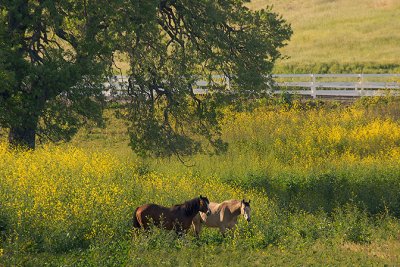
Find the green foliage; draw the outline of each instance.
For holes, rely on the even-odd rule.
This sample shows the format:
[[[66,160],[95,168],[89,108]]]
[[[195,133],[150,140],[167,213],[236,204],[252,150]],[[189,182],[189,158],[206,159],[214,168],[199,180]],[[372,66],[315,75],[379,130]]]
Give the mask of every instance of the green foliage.
[[[99,35],[100,31],[99,26],[104,14],[96,14],[95,10],[100,7],[102,3],[88,3],[85,9],[92,12],[83,14],[84,8],[83,3],[77,3],[73,1],[56,2],[52,1],[3,1],[0,6],[2,12],[0,16],[0,43],[1,51],[0,76],[7,75],[0,85],[0,126],[10,128],[10,142],[14,145],[24,145],[35,148],[35,135],[55,141],[68,140],[86,120],[92,120],[100,124],[102,121],[100,112],[102,108],[101,103],[103,86],[99,85],[106,74],[105,66],[110,63],[111,51],[103,37]]]
[[[274,62],[281,57],[279,50],[290,37],[291,29],[282,18],[268,9],[253,12],[243,5],[247,1],[217,1],[203,0],[199,1],[152,1],[139,4],[138,10],[144,9],[140,5],[146,5],[149,13],[132,26],[133,30],[125,34],[120,33],[124,45],[120,51],[127,55],[127,61],[131,62],[129,71],[129,91],[131,104],[124,116],[130,121],[130,144],[135,152],[148,155],[169,156],[175,154],[183,156],[206,150],[224,151],[226,146],[220,139],[220,125],[221,113],[216,109],[221,105],[218,94],[223,93],[227,89],[224,83],[226,78],[214,78],[214,74],[225,74],[230,80],[230,85],[238,94],[250,89],[255,92],[263,90],[269,80],[267,74],[271,73]],[[213,95],[198,97],[194,93],[195,80],[201,78],[207,80],[212,86]],[[132,10],[125,7],[123,17],[130,17]],[[203,145],[200,139],[206,139],[213,149]],[[122,26],[119,30],[126,32]]]
[[[278,199],[281,206],[289,209],[315,212],[321,209],[330,214],[337,208],[350,202],[373,214],[388,211],[395,216],[399,216],[400,194],[398,177],[400,170],[398,166],[399,124],[400,115],[398,99],[389,97],[361,99],[351,106],[335,103],[294,99],[291,103],[291,108],[286,104],[276,104],[282,102],[280,97],[274,101],[259,101],[260,108],[242,109],[224,110],[228,119],[224,122],[223,131],[224,141],[229,143],[227,154],[210,157],[200,155],[186,159],[192,172],[218,177],[224,181],[246,188],[255,188],[264,190],[270,196]],[[175,160],[148,160],[149,167],[167,174],[184,172],[188,169]]]
[[[4,145],[0,146],[0,181],[2,185],[0,192],[0,232],[0,264],[7,265],[105,266],[204,265],[216,266],[229,265],[245,265],[264,266],[273,262],[278,266],[299,265],[397,265],[400,250],[398,208],[398,188],[399,162],[396,112],[388,112],[398,104],[394,98],[364,100],[351,109],[335,105],[310,103],[299,104],[295,99],[291,108],[274,105],[242,112],[224,110],[230,119],[223,123],[224,138],[232,144],[226,154],[215,156],[197,155],[192,159],[197,164],[189,169],[174,159],[161,159],[141,160],[126,153],[128,138],[122,121],[111,119],[112,126],[104,129],[88,129],[89,133],[80,133],[73,142],[85,148],[44,146],[33,152],[9,152]],[[203,193],[213,202],[231,198],[250,198],[252,205],[252,220],[249,224],[241,218],[237,227],[224,238],[217,229],[205,229],[197,240],[191,231],[183,237],[155,228],[148,232],[132,230],[131,221],[133,209],[144,203],[152,202],[169,206]],[[335,135],[325,139],[325,134],[339,134],[338,125],[344,128],[343,136],[347,141],[334,146]],[[371,134],[370,138],[350,134],[353,129],[366,129]],[[362,139],[361,143],[346,142],[358,136]],[[274,144],[279,139],[286,143]],[[105,114],[111,116],[114,109]]]
[[[278,266],[307,265],[396,265],[400,254],[399,229],[399,125],[398,99],[387,97],[362,99],[353,106],[294,100],[290,109],[271,100],[259,101],[264,107],[242,107],[242,111],[223,110],[227,116],[222,129],[226,141],[231,143],[226,154],[216,156],[198,155],[190,159],[196,165],[188,168],[175,159],[159,159],[143,160],[131,155],[123,122],[112,117],[114,110],[106,111],[111,126],[103,129],[90,128],[78,134],[72,143],[85,148],[44,146],[33,152],[9,152],[4,145],[0,146],[0,204],[0,264],[18,266],[102,266],[207,265],[211,266],[234,265],[264,266],[273,262]],[[232,198],[251,198],[253,220],[249,223],[240,218],[238,226],[224,238],[217,229],[205,229],[197,240],[191,231],[183,237],[155,228],[148,232],[131,230],[132,211],[140,204],[153,202],[169,206],[199,194],[206,194],[212,202]]]
[[[22,145],[35,148],[35,136],[54,141],[69,140],[81,126],[92,120],[99,125],[103,123],[101,114],[103,106],[102,90],[105,77],[111,75],[115,56],[124,55],[129,63],[128,105],[124,116],[129,120],[130,144],[134,151],[144,155],[186,155],[205,150],[198,139],[206,139],[216,151],[225,151],[226,145],[220,139],[219,114],[217,110],[218,103],[212,96],[204,99],[195,96],[192,89],[197,78],[204,77],[211,82],[213,74],[224,74],[229,77],[232,85],[238,91],[247,89],[258,90],[263,88],[269,80],[266,75],[271,72],[274,62],[281,57],[279,50],[289,38],[292,32],[289,25],[279,16],[269,9],[252,11],[243,5],[248,1],[213,1],[209,0],[195,1],[190,0],[184,1],[156,0],[148,1],[41,1],[21,0],[2,2],[0,6],[0,79],[0,126],[10,129],[9,140],[12,145]],[[217,92],[225,90],[220,81],[214,88]]]

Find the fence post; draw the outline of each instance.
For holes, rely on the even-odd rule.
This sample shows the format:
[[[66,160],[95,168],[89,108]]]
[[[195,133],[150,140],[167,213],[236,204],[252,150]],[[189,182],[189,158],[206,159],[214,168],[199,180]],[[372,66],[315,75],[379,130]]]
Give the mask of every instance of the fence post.
[[[232,91],[231,90],[230,78],[228,76],[224,77],[226,78],[226,83],[228,91]]]
[[[364,93],[364,75],[362,74],[360,74],[360,78],[361,90],[361,94],[363,97]]]
[[[316,88],[316,78],[314,74],[311,74],[312,81],[311,84],[311,94],[312,98],[314,98],[315,99],[317,95]]]

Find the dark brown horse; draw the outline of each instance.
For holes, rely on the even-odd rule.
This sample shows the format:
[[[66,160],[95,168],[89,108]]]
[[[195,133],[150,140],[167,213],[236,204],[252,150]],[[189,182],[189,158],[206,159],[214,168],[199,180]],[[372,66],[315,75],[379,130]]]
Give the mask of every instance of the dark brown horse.
[[[139,207],[135,210],[133,217],[133,226],[136,228],[141,228],[148,229],[152,225],[169,230],[174,229],[177,233],[181,233],[187,230],[191,225],[193,218],[197,215],[199,211],[209,214],[210,212],[209,205],[209,201],[207,198],[200,195],[199,197],[189,200],[182,204],[175,205],[169,208],[155,204],[146,204]]]

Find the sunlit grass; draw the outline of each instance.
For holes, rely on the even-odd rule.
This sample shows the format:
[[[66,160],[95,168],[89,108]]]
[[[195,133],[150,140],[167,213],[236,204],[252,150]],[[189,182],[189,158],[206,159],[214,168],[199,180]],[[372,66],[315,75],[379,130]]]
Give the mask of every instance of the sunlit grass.
[[[17,266],[21,265],[110,266],[199,265],[200,263],[212,266],[245,264],[262,266],[274,261],[278,266],[295,265],[396,265],[400,254],[399,228],[400,122],[400,111],[396,98],[370,98],[361,100],[350,106],[344,106],[334,103],[280,99],[261,101],[256,109],[249,111],[238,111],[231,107],[224,108],[223,137],[230,145],[227,155],[199,155],[186,159],[194,167],[186,167],[176,159],[139,159],[129,149],[125,122],[112,117],[113,109],[107,110],[108,128],[103,129],[89,128],[82,130],[70,144],[54,145],[39,145],[35,152],[10,152],[3,142],[0,147],[0,264]],[[250,225],[240,219],[238,228],[224,239],[216,229],[205,229],[197,240],[191,232],[183,238],[155,228],[150,233],[132,232],[131,218],[135,207],[144,203],[156,203],[167,206],[183,202],[201,194],[218,203],[226,199],[251,199],[253,216]]]
[[[400,56],[400,47],[396,44],[400,43],[400,33],[394,29],[400,28],[400,2],[393,0],[357,0],[353,1],[341,0],[334,1],[326,0],[316,0],[304,1],[290,0],[278,1],[254,0],[248,5],[252,8],[259,9],[273,4],[273,10],[279,13],[291,24],[294,31],[292,39],[281,52],[291,58],[278,62],[277,69],[281,69],[285,65],[297,65],[301,67],[318,63],[361,64],[371,63],[380,64],[398,64],[397,60]]]
[[[398,59],[400,55],[400,31],[396,30],[400,28],[400,2],[395,0],[310,0],[306,1],[294,0],[252,0],[247,6],[254,10],[273,6],[272,11],[279,13],[292,27],[294,33],[291,39],[281,51],[285,58],[277,62],[274,73],[320,72],[383,73],[389,72],[396,73],[400,71]],[[116,74],[126,74],[129,68],[126,56],[117,55],[116,60],[118,66],[114,69]],[[337,65],[327,70],[325,66]]]

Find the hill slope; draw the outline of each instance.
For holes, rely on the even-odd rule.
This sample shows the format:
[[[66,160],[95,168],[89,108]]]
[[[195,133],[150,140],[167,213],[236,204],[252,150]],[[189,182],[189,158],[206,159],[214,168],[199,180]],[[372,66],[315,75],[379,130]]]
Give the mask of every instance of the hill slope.
[[[379,65],[380,71],[399,71],[398,67],[400,56],[400,0],[309,0],[305,1],[295,0],[254,0],[248,5],[254,9],[264,8],[269,5],[273,5],[273,11],[278,12],[291,24],[294,31],[292,38],[288,45],[282,52],[291,58],[278,62],[277,70],[281,70],[285,66],[297,66],[297,71],[302,70],[306,71],[316,65],[328,65],[328,68],[336,64],[340,70],[344,65],[361,66],[369,66],[375,68]]]

